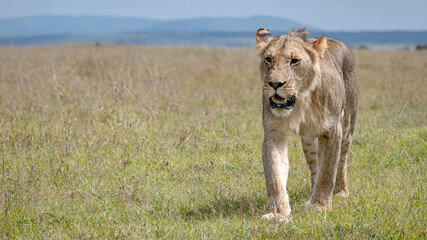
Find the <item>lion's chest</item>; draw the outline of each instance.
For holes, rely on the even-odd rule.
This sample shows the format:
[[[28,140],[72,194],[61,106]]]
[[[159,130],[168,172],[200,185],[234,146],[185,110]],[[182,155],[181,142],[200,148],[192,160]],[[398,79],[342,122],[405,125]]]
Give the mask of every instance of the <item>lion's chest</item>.
[[[294,124],[291,124],[289,129],[295,133],[302,136],[313,137],[317,136],[322,133],[327,129],[330,124],[330,119],[327,113],[327,109],[319,108],[308,108],[303,111],[300,111],[300,114],[298,118],[299,121],[295,121]]]
[[[307,124],[305,123],[301,123],[299,127],[299,129],[291,130],[293,131],[297,134],[301,136],[312,137],[317,137],[322,130],[322,129],[315,125],[311,123]],[[294,130],[298,130],[298,132],[296,131]]]

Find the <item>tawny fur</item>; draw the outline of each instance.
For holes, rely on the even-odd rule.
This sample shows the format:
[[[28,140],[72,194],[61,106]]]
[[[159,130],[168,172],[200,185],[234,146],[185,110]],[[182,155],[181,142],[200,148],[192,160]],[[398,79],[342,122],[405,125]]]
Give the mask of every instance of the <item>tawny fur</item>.
[[[285,35],[273,37],[267,29],[262,28],[257,31],[256,38],[258,53],[261,59],[260,64],[260,75],[263,86],[263,114],[264,140],[262,154],[271,213],[264,215],[268,219],[274,218],[284,222],[290,218],[291,212],[286,187],[289,166],[287,156],[287,132],[292,131],[300,135],[305,156],[310,169],[312,186],[308,203],[318,209],[326,209],[332,206],[332,193],[338,193],[342,196],[348,196],[348,187],[346,177],[346,169],[347,155],[355,125],[358,108],[359,90],[359,77],[357,67],[351,52],[341,41],[324,37],[317,39],[307,39],[305,29],[294,30]],[[293,95],[297,98],[295,104],[291,109],[277,108],[270,108],[270,98],[276,94],[285,99]],[[268,83],[281,83],[284,85],[275,90]]]

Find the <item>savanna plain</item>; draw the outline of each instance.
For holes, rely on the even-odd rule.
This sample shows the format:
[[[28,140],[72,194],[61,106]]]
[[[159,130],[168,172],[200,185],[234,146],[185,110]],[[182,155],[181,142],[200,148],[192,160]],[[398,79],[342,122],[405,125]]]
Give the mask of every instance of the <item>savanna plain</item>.
[[[310,186],[310,174],[304,158],[299,137],[292,134],[289,144],[290,175],[287,187],[293,212],[292,222],[282,224],[262,220],[261,216],[269,211],[261,155],[263,133],[261,115],[261,85],[258,75],[258,60],[255,49],[229,48],[190,48],[93,45],[64,45],[48,47],[0,47],[0,238],[23,239],[87,239],[91,238],[126,239],[310,239],[426,239],[427,233],[427,51],[353,49],[359,66],[361,85],[361,94],[358,121],[349,155],[348,174],[350,194],[349,198],[333,197],[333,209],[319,212],[305,206]]]

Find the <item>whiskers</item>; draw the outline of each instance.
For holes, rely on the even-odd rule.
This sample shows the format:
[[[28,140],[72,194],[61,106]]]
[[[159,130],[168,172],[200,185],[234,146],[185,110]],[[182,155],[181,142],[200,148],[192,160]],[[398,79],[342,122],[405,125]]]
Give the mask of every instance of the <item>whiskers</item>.
[[[282,87],[275,90],[270,86],[269,87],[266,83],[263,87],[263,91],[264,93],[267,97],[271,97],[277,94],[282,97],[284,98],[288,98],[296,93],[295,89],[291,87]]]
[[[265,95],[269,97],[273,96],[276,92],[274,89],[266,84],[265,84],[263,88],[263,91]]]

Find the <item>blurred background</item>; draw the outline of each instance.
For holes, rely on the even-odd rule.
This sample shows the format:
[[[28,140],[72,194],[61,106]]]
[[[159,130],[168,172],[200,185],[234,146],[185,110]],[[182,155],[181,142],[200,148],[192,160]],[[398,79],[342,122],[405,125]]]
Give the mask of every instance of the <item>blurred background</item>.
[[[410,0],[344,1],[338,0],[316,1],[312,0],[292,1],[269,0],[265,1],[243,0],[230,1],[226,0],[208,1],[183,0],[171,1],[163,0],[151,1],[127,0],[123,1],[111,0],[84,0],[66,1],[44,0],[33,1],[27,0],[0,0],[0,45],[44,45],[68,43],[129,44],[148,45],[197,46],[201,45],[214,46],[254,46],[254,32],[261,27],[267,27],[275,35],[282,35],[292,28],[306,27],[313,37],[325,34],[329,37],[338,38],[354,47],[399,48],[417,48],[427,43],[427,18],[425,14],[427,7],[427,1],[419,0]]]

